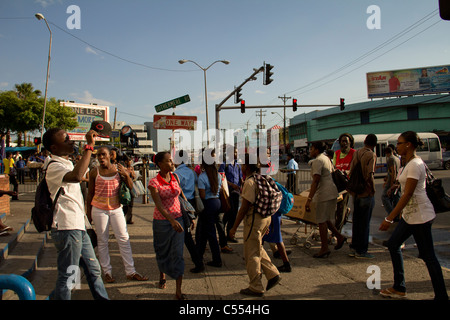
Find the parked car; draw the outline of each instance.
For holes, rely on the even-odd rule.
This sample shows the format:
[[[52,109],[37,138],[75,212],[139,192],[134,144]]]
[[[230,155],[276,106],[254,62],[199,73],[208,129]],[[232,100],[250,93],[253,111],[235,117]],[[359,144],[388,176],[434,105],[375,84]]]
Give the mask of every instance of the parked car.
[[[442,167],[447,170],[450,170],[450,151],[446,151],[442,153]]]

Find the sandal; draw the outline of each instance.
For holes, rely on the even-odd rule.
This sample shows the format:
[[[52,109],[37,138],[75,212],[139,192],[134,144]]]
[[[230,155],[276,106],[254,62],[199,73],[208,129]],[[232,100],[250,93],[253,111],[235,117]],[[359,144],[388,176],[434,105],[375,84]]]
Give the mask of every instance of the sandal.
[[[135,273],[131,275],[127,275],[127,279],[129,280],[144,281],[148,281],[149,279],[148,277],[144,277],[140,275],[140,274],[136,272],[137,273]]]
[[[380,291],[380,295],[384,297],[388,297],[398,299],[402,299],[407,297],[407,296],[406,292],[402,292],[398,291],[393,288],[389,288]]]
[[[105,282],[108,283],[114,283],[115,281],[116,280],[112,277],[113,276],[109,274],[105,274]]]
[[[166,279],[160,279],[159,282],[159,289],[165,289],[166,287]]]

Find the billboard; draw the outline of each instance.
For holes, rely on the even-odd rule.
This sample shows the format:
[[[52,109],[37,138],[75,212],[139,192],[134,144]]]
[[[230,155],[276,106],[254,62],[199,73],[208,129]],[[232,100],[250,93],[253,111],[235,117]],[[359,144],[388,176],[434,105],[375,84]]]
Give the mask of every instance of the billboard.
[[[87,104],[82,104],[73,102],[61,101],[60,105],[72,108],[73,111],[77,114],[76,118],[78,122],[78,126],[72,130],[67,131],[71,140],[80,141],[84,141],[86,132],[88,132],[91,126],[92,121],[101,120],[109,122],[109,106],[103,106]],[[110,138],[98,138],[95,140],[104,141],[110,141]]]
[[[438,66],[399,70],[385,71],[367,73],[367,84],[368,98],[397,97],[395,96],[415,95],[432,94],[450,92],[450,65],[445,65],[443,66]]]

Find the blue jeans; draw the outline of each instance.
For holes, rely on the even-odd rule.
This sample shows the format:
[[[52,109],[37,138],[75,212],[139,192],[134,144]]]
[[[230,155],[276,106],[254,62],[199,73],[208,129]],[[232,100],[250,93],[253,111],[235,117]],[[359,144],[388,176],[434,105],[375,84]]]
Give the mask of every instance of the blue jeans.
[[[107,300],[109,299],[101,277],[101,269],[93,248],[89,237],[86,231],[80,230],[61,230],[51,229],[51,236],[58,253],[57,262],[58,274],[55,291],[52,298],[56,300],[71,300],[71,289],[67,284],[75,280],[74,273],[74,267],[82,267],[84,271],[90,290],[95,300]]]
[[[431,279],[435,294],[435,299],[441,299],[448,300],[448,295],[446,289],[441,267],[435,255],[431,229],[432,221],[422,224],[408,224],[401,218],[398,224],[391,236],[387,245],[389,249],[392,261],[394,273],[394,289],[401,292],[406,292],[406,288],[404,272],[403,259],[401,249],[401,245],[412,235],[414,236],[419,252],[420,256],[426,264]]]
[[[351,248],[359,254],[363,254],[367,253],[368,249],[370,228],[370,222],[375,202],[373,195],[366,197],[354,197],[354,209],[352,221],[352,241]]]

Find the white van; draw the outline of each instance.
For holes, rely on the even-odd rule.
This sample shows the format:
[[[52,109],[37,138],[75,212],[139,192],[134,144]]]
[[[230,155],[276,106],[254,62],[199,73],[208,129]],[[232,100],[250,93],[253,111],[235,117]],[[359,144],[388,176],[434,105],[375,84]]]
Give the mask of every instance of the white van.
[[[441,146],[439,138],[436,134],[427,132],[419,132],[418,135],[424,144],[422,147],[418,147],[417,151],[417,155],[421,157],[430,169],[436,169],[442,167],[442,155]],[[376,134],[378,141],[376,148],[377,160],[376,166],[379,168],[375,172],[377,173],[387,172],[385,149],[390,143],[396,146],[397,140],[401,133],[396,134]],[[354,139],[354,149],[358,149],[364,147],[364,141],[367,135],[353,135]],[[340,149],[338,138],[332,145],[333,152]]]

